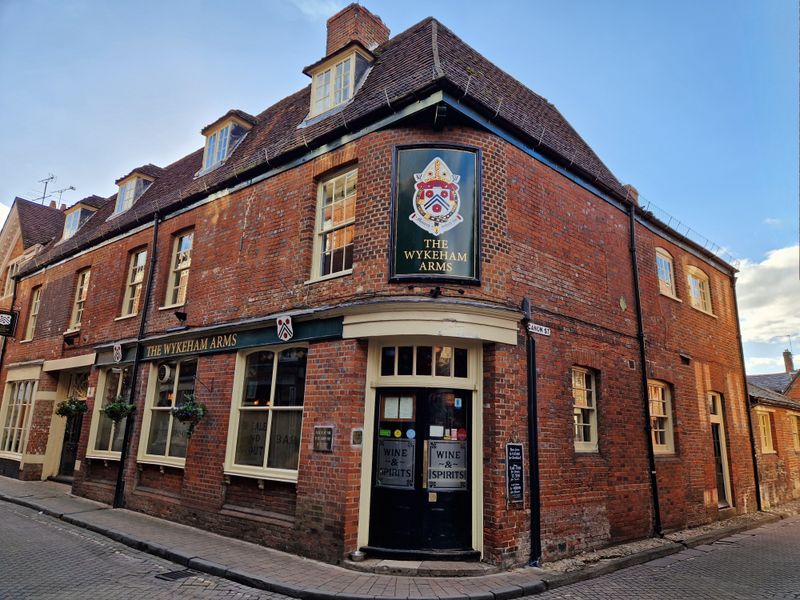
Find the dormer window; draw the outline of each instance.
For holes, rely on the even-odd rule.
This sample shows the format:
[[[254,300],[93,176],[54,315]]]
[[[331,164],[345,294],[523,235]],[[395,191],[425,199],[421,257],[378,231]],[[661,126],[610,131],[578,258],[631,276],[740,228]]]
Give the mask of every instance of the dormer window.
[[[115,215],[127,211],[152,183],[152,180],[138,176],[133,176],[119,182],[119,189],[116,200],[114,213]]]
[[[202,168],[195,176],[203,175],[223,164],[241,142],[249,130],[256,122],[255,118],[240,110],[232,110],[218,120],[204,128],[201,133],[206,136],[206,142],[203,159]]]
[[[371,61],[366,52],[361,50],[359,45],[352,45],[339,51],[332,57],[306,69],[306,73],[312,76],[312,85],[310,117],[317,116],[344,104],[351,100]]]
[[[88,219],[95,211],[92,209],[78,204],[66,213],[62,240],[65,240],[73,237],[78,230]]]

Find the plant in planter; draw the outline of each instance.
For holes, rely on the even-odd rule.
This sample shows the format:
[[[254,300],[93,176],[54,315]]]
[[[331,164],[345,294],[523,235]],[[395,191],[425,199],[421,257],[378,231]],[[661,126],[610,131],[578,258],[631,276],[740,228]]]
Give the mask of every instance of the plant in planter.
[[[115,423],[118,423],[132,414],[135,410],[135,406],[127,401],[121,396],[116,396],[113,400],[100,409],[101,412]]]
[[[187,433],[188,437],[191,437],[196,426],[205,416],[207,412],[207,408],[205,404],[197,402],[197,397],[193,394],[184,394],[182,402],[172,409],[172,415],[178,420],[183,423],[188,423],[189,428]]]
[[[58,416],[65,417],[69,417],[88,412],[88,406],[85,400],[77,397],[70,397],[64,400],[63,400],[57,404],[55,412]]]

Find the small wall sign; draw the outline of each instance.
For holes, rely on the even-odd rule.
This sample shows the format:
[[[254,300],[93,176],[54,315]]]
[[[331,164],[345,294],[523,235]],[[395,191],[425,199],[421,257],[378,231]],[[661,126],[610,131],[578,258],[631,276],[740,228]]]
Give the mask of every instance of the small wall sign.
[[[319,452],[332,452],[334,433],[334,426],[314,426],[313,447],[314,451]]]
[[[362,446],[363,442],[363,429],[359,428],[351,430],[351,446]]]
[[[506,446],[506,466],[507,496],[509,502],[524,502],[524,463],[523,444],[519,443],[508,443]]]
[[[545,336],[551,336],[551,329],[548,327],[534,323],[528,323],[527,327],[529,332]]]
[[[291,340],[294,334],[291,316],[285,315],[279,316],[276,320],[277,332],[279,338],[285,342]]]
[[[14,337],[18,319],[18,311],[0,310],[0,336],[7,337]]]

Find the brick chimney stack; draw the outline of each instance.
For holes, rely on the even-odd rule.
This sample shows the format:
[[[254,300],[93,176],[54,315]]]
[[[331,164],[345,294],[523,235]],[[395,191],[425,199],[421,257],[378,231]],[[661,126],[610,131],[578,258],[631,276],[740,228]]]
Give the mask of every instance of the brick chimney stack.
[[[390,31],[378,16],[374,15],[364,7],[354,2],[327,20],[327,40],[326,57],[353,41],[357,41],[363,44],[367,49],[371,50],[388,40]]]
[[[55,208],[57,207],[56,202],[55,200],[50,200],[49,205],[50,208]]]
[[[628,192],[629,197],[635,205],[639,206],[639,193],[637,189],[633,185],[629,184],[625,184],[624,187]]]
[[[793,356],[791,351],[787,349],[783,351],[783,356],[785,368],[786,373],[791,373],[795,370],[793,362]]]

